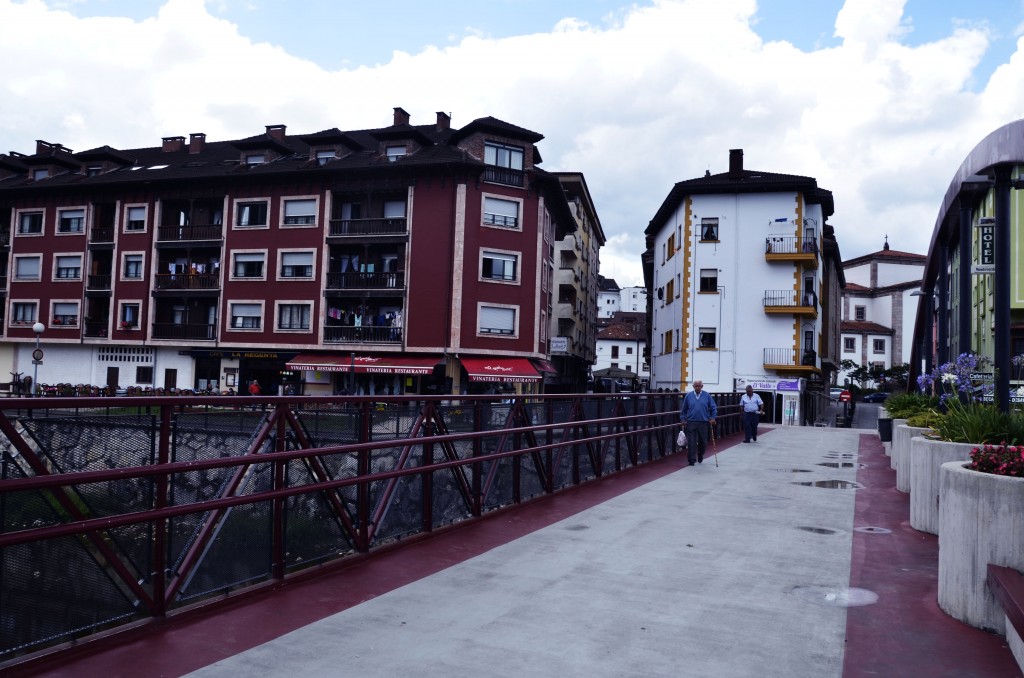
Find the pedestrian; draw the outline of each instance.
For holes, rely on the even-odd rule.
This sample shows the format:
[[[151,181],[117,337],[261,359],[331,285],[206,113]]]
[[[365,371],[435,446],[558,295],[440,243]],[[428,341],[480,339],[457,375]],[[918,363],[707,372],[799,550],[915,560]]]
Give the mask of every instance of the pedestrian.
[[[757,427],[759,422],[759,418],[764,412],[764,405],[762,400],[759,395],[753,392],[752,386],[746,385],[745,394],[741,396],[740,401],[742,408],[743,425],[745,438],[742,442],[747,443],[752,441],[757,442]]]
[[[257,379],[253,379],[249,386],[249,391],[250,395],[255,396],[259,396],[261,393],[261,388]]]
[[[691,466],[697,463],[702,463],[706,451],[709,432],[709,426],[714,426],[717,414],[717,405],[712,395],[703,391],[703,384],[700,379],[693,382],[693,390],[685,393],[680,410],[680,419],[687,436],[688,456],[688,461]]]

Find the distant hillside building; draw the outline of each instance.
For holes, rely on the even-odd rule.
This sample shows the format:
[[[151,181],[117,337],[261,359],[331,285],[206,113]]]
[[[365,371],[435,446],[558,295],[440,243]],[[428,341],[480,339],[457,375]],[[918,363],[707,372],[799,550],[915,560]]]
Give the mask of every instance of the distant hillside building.
[[[621,289],[614,279],[599,276],[598,309],[598,317],[604,319],[611,318],[617,312],[621,310]]]
[[[650,379],[650,367],[646,352],[647,339],[646,318],[644,313],[619,312],[599,331],[597,338],[597,357],[593,367],[594,372],[610,368],[624,370],[637,379],[639,388],[646,388]]]
[[[913,334],[919,297],[913,293],[920,288],[926,257],[922,255],[892,250],[887,239],[882,250],[843,262],[846,286],[842,294],[842,318],[840,327],[842,346],[841,360],[849,359],[859,366],[886,369],[910,362]],[[837,384],[846,385],[849,371],[841,370],[837,378]]]

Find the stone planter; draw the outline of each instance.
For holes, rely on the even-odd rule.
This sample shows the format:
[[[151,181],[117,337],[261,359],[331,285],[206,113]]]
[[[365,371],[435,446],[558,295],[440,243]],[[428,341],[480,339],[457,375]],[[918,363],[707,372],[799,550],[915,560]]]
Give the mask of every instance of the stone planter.
[[[972,626],[1005,635],[1005,614],[987,587],[987,565],[991,563],[1024,571],[1024,479],[983,473],[966,469],[962,461],[944,463],[940,470],[938,604],[949,615]]]
[[[896,489],[902,492],[910,492],[910,440],[923,434],[932,429],[907,426],[905,419],[895,419],[893,423],[893,456],[891,462],[896,471]],[[954,461],[950,458],[945,461]]]
[[[970,454],[976,445],[965,443],[957,443],[930,439],[919,435],[908,440],[907,469],[903,476],[910,482],[907,489],[910,493],[910,523],[914,529],[932,534],[939,534],[939,506],[940,472],[944,463],[959,461],[965,464],[970,458]],[[900,473],[897,469],[897,487],[899,488]],[[928,429],[911,429],[923,432]]]

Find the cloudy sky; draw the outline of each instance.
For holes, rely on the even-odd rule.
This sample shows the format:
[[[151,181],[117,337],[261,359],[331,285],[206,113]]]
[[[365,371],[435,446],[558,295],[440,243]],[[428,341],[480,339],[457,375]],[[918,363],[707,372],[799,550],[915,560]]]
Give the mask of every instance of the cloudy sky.
[[[455,127],[489,114],[546,135],[539,145],[547,170],[584,172],[609,241],[601,254],[602,272],[624,286],[642,283],[643,230],[675,182],[727,170],[728,150],[742,147],[748,169],[812,176],[834,193],[836,210],[832,218],[844,260],[878,250],[887,234],[893,249],[925,253],[944,191],[965,155],[989,132],[1024,115],[1023,0],[558,0],[0,0],[0,152],[33,153],[35,139],[58,142],[77,151],[107,144],[119,148],[159,145],[161,137],[204,132],[211,141],[261,134],[267,124],[286,124],[291,133],[387,126],[396,105],[410,112],[414,125],[432,123],[436,111],[450,112]]]

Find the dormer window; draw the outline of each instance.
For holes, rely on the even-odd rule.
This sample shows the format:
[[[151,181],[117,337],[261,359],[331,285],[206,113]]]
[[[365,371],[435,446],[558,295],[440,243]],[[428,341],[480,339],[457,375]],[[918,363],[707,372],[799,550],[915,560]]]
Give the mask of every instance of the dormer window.
[[[35,169],[32,173],[33,180],[37,181],[45,179],[49,177],[49,169]]]
[[[386,146],[385,153],[389,162],[395,162],[406,154],[406,146]]]
[[[322,166],[335,159],[336,155],[335,151],[331,150],[316,151],[316,162],[318,166]]]
[[[485,171],[485,181],[515,186],[524,186],[523,168],[524,164],[524,150],[520,148],[488,141],[485,145],[484,161],[488,166]]]
[[[250,154],[245,156],[245,163],[250,166],[264,164],[266,160],[265,159],[265,154]]]
[[[99,165],[89,165],[86,170],[86,175],[90,177],[99,175],[102,171],[102,167]]]

